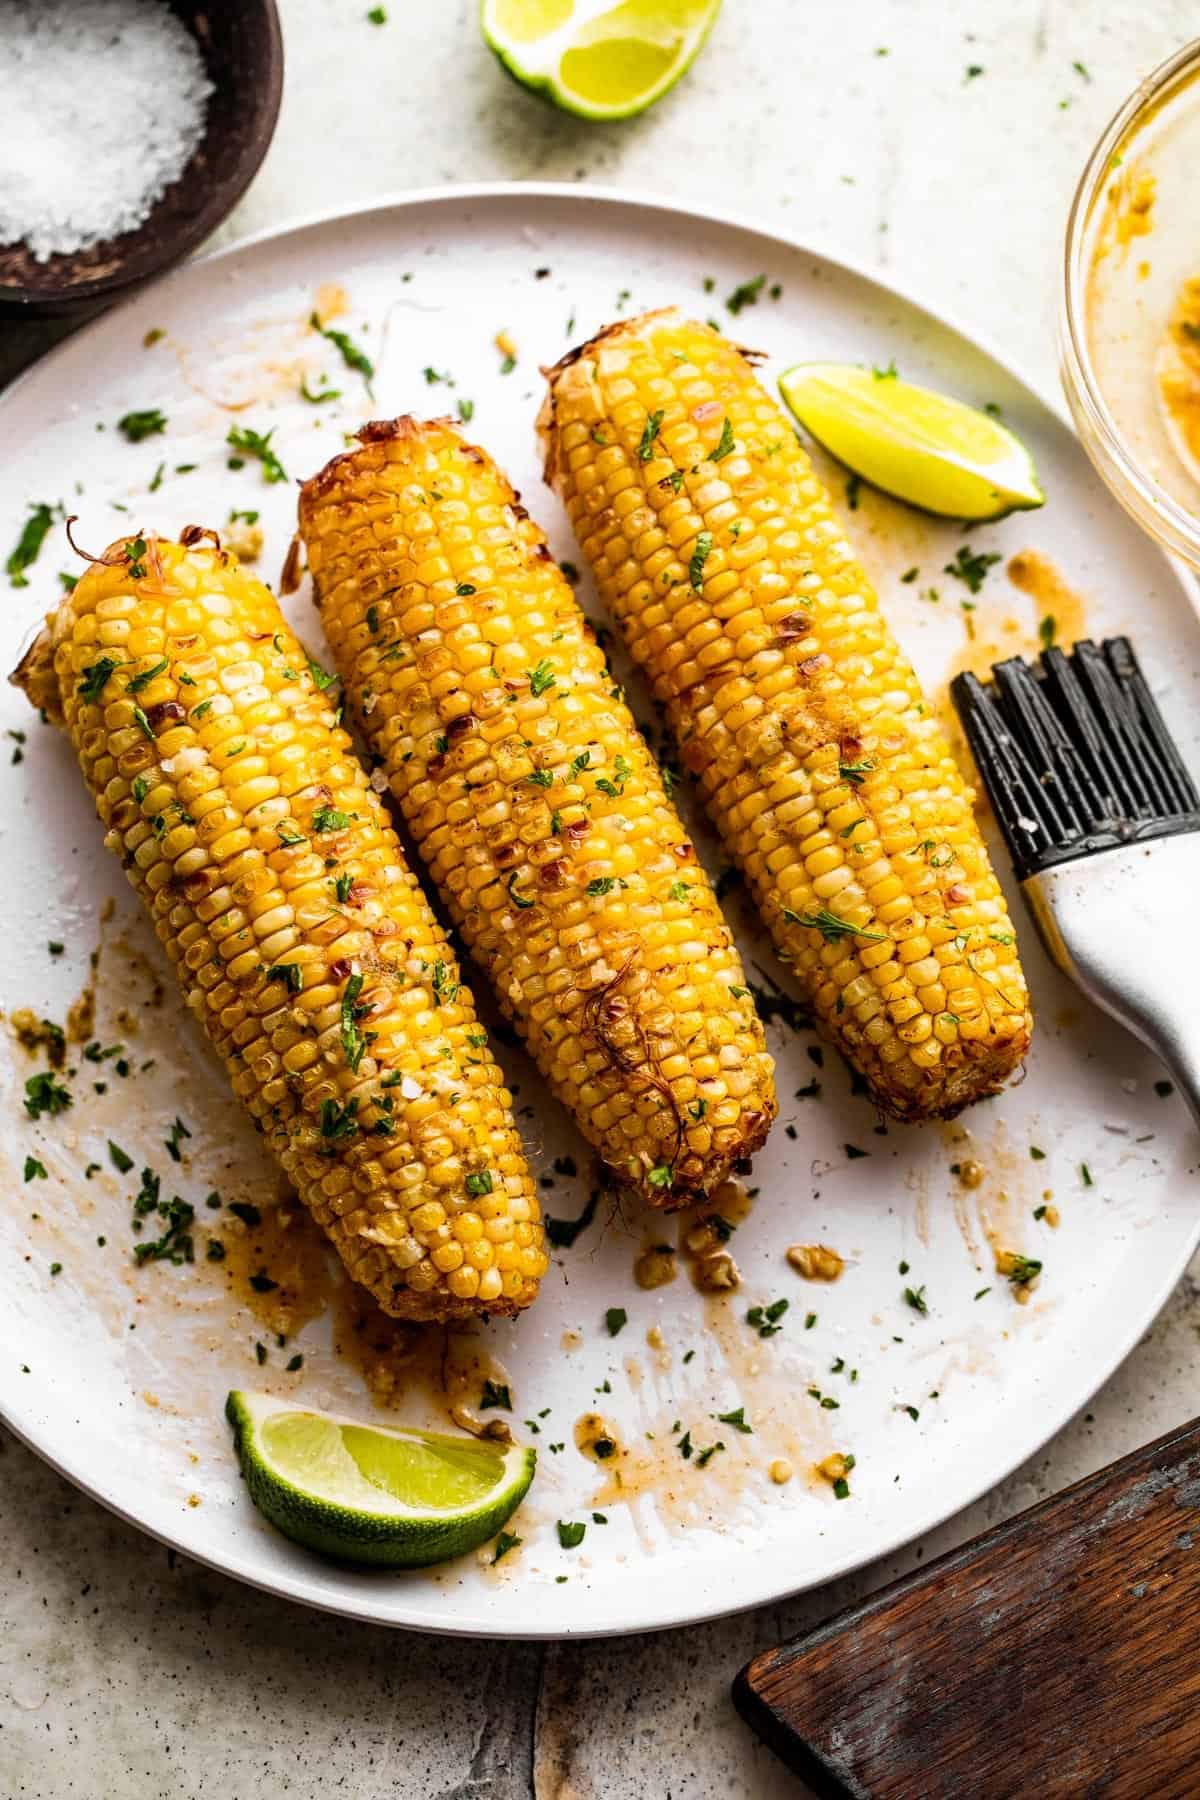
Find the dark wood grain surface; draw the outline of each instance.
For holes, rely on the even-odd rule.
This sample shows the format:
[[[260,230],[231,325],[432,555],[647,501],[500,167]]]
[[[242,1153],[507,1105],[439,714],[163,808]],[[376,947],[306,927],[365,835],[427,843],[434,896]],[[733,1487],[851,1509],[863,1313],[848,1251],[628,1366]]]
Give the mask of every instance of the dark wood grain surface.
[[[1169,1800],[1200,1795],[1200,1421],[1196,1421],[1044,1502],[797,1641],[756,1657],[737,1677],[733,1697],[743,1715],[819,1796],[868,1800],[1000,1800],[1020,1796]]]

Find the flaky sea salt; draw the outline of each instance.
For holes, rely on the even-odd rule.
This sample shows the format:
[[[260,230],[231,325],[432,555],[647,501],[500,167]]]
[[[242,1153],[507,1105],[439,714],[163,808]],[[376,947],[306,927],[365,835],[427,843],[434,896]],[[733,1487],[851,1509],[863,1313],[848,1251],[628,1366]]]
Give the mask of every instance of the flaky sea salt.
[[[0,138],[0,243],[23,241],[38,260],[83,249],[141,225],[162,193],[181,174],[202,135],[210,86],[196,40],[160,0],[0,0],[0,90],[5,96],[4,130]]]

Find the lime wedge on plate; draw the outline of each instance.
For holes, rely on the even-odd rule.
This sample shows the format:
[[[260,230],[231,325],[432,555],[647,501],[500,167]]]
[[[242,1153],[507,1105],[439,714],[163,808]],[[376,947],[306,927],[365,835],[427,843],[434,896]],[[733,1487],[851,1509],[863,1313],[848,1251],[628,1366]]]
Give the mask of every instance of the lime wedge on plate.
[[[481,23],[484,38],[509,73],[522,85],[565,110],[592,120],[623,119],[642,113],[684,74],[702,45],[720,5],[720,0],[609,0],[482,0]]]
[[[498,1532],[525,1494],[534,1475],[534,1450],[471,1437],[357,1423],[264,1394],[230,1392],[225,1411],[233,1430],[242,1471],[253,1502],[280,1531],[307,1548],[351,1562],[393,1567],[416,1567],[443,1561],[474,1549]]]
[[[997,419],[943,395],[859,365],[810,363],[795,365],[780,377],[779,388],[792,413],[814,440],[860,477],[887,493],[931,513],[967,520],[996,519],[1014,510],[1038,508],[1045,502],[1030,453]]]

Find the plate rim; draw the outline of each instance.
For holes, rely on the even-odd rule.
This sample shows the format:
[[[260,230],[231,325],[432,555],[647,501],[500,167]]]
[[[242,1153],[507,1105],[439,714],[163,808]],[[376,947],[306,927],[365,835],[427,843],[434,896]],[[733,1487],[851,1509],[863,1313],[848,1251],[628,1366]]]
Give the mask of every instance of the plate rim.
[[[774,1585],[727,1603],[707,1604],[652,1621],[547,1628],[497,1621],[472,1611],[451,1618],[421,1606],[402,1619],[359,1604],[351,1592],[340,1600],[312,1589],[306,1574],[288,1570],[264,1576],[252,1554],[212,1555],[196,1549],[184,1536],[148,1523],[96,1486],[94,1479],[36,1441],[13,1417],[7,1397],[0,1392],[0,1423],[55,1472],[115,1516],[192,1561],[275,1597],[359,1622],[450,1637],[487,1638],[515,1642],[599,1639],[662,1631],[717,1621],[809,1593],[895,1554],[941,1526],[1001,1484],[1056,1436],[1116,1373],[1161,1313],[1200,1243],[1200,1218],[1197,1214],[1181,1258],[1156,1286],[1147,1312],[1116,1339],[1116,1350],[1083,1395],[1064,1408],[1052,1408],[1039,1424],[1036,1438],[946,1507],[938,1501],[928,1517],[905,1524],[883,1542],[836,1565],[819,1579]],[[754,214],[693,205],[668,195],[594,183],[494,181],[427,185],[380,196],[356,206],[321,209],[247,235],[192,258],[80,326],[26,368],[0,392],[0,414],[27,383],[44,376],[79,338],[143,301],[147,295],[200,269],[322,227],[436,206],[521,200],[580,203],[589,208],[629,208],[753,235],[823,263],[920,313],[938,329],[950,332],[987,356],[1062,427],[1086,456],[1063,399],[1048,392],[1015,361],[951,311],[932,306],[907,284],[884,278],[851,253],[830,242],[792,235]],[[1180,589],[1182,600],[1195,604],[1193,578],[1175,559],[1143,533]]]

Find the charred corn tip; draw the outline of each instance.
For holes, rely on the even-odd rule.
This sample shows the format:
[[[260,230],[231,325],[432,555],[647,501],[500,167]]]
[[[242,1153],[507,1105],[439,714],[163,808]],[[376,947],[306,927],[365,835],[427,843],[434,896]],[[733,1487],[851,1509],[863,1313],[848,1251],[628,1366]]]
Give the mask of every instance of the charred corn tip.
[[[323,671],[310,663],[268,590],[194,527],[179,544],[142,535],[110,547],[59,606],[17,674],[32,699],[51,688],[106,831],[176,968],[187,1004],[220,1052],[238,1096],[353,1276],[398,1318],[431,1319],[516,1311],[533,1299],[547,1260],[536,1199],[501,1079],[448,945],[407,867],[395,835],[332,710]]]
[[[1028,1047],[1031,1016],[1011,921],[973,815],[969,790],[789,423],[756,379],[747,356],[718,333],[669,309],[611,325],[554,367],[538,421],[550,477],[564,500],[582,549],[635,660],[648,675],[733,859],[742,869],[781,954],[802,976],[820,1024],[864,1075],[880,1107],[903,1120],[948,1116],[1002,1084]]]
[[[301,491],[300,521],[322,618],[347,697],[448,910],[550,1085],[617,1176],[658,1206],[675,1206],[712,1189],[762,1141],[775,1111],[771,1066],[741,966],[712,889],[569,584],[503,473],[448,420],[401,420],[369,426],[358,449],[338,457]]]

